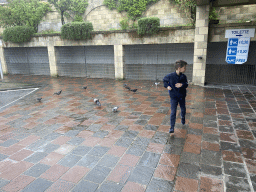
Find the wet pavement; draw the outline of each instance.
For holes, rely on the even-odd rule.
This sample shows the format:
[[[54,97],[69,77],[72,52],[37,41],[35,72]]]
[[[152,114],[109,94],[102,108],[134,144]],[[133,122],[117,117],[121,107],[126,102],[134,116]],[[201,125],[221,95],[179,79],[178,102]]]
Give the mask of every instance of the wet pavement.
[[[0,191],[55,191],[79,191],[83,192],[90,191],[104,192],[111,191],[133,192],[210,191],[253,191],[256,187],[256,86],[214,86],[202,87],[189,85],[186,101],[187,109],[186,124],[182,126],[178,112],[174,138],[170,138],[168,133],[169,127],[170,106],[168,93],[161,83],[157,88],[152,81],[147,81],[96,79],[36,76],[9,75],[4,77],[15,89],[15,83],[35,84],[40,88],[5,108],[0,109]],[[136,93],[129,91],[123,87],[124,82],[132,88],[139,89]],[[92,101],[97,97],[101,103],[101,108]],[[114,106],[119,106],[117,113],[111,112]],[[60,95],[52,95],[59,90],[63,90]],[[36,101],[37,97],[43,97],[42,102]]]

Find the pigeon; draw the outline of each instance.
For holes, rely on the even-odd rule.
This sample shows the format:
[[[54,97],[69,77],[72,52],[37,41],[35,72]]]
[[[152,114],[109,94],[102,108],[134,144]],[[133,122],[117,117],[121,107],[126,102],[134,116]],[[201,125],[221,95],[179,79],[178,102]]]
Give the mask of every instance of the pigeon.
[[[98,105],[99,106],[101,106],[101,104],[99,100],[100,99],[94,98],[94,103]]]
[[[124,87],[129,90],[132,89],[128,86],[127,85],[127,84],[123,84]]]
[[[114,112],[117,112],[117,109],[120,107],[115,107],[111,110]]]
[[[41,102],[42,98],[37,98],[36,100],[39,102]]]
[[[155,84],[157,87],[160,83],[161,82],[155,82]]]
[[[99,106],[101,106],[101,103],[98,101],[95,103]]]
[[[135,93],[137,90],[138,89],[131,89],[129,90]]]
[[[53,94],[60,95],[62,91],[62,90],[58,91],[60,92],[56,92]]]
[[[124,87],[129,90],[130,90],[132,89],[128,86]]]
[[[86,86],[84,87],[83,88],[83,89],[87,89],[87,86]]]

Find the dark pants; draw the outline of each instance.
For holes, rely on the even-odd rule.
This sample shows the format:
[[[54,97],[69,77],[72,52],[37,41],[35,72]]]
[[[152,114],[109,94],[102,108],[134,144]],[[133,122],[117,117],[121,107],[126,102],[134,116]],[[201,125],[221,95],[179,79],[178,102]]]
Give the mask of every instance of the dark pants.
[[[174,128],[176,120],[176,115],[178,103],[179,103],[181,110],[181,115],[182,123],[185,124],[185,117],[186,111],[185,102],[185,98],[171,98],[171,102],[170,100],[171,106],[171,110],[170,121],[171,127],[170,131],[174,131]]]

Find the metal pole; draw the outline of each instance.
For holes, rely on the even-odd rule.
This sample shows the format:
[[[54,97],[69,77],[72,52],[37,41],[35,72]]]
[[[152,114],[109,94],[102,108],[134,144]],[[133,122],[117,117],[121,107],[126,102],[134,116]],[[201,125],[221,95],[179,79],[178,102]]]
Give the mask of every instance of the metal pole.
[[[1,62],[0,60],[0,70],[1,78],[3,81],[3,75]]]

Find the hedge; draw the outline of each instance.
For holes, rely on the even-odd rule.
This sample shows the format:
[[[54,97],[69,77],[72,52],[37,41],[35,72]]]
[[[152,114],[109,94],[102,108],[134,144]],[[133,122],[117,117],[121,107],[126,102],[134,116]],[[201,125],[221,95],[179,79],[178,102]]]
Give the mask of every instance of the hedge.
[[[141,36],[146,35],[150,35],[155,34],[159,32],[160,23],[160,19],[156,17],[150,17],[148,18],[142,18],[138,20],[138,29],[137,33]]]
[[[26,42],[30,41],[31,37],[34,32],[34,28],[33,27],[25,26],[13,26],[15,27],[6,28],[3,32],[3,40],[7,42],[8,41],[15,43],[19,43]]]
[[[91,38],[91,32],[93,31],[93,27],[92,23],[86,22],[74,22],[66,24],[61,27],[61,36],[63,39],[78,40],[83,40]]]

